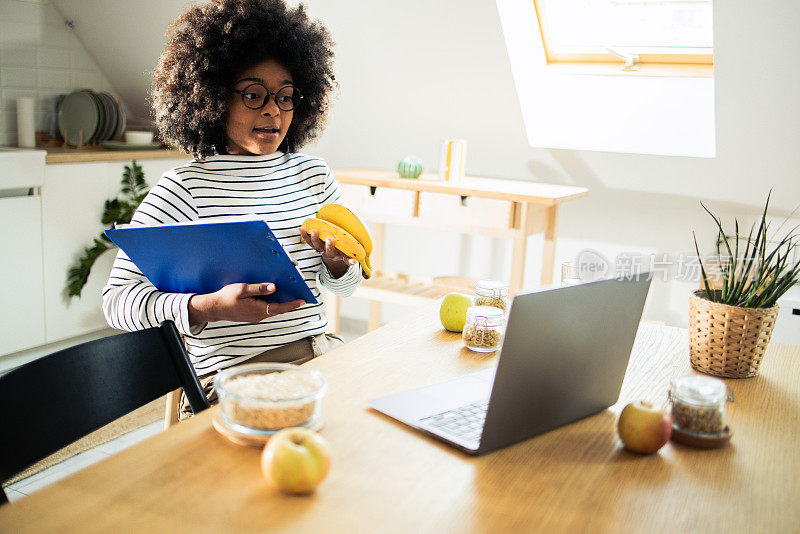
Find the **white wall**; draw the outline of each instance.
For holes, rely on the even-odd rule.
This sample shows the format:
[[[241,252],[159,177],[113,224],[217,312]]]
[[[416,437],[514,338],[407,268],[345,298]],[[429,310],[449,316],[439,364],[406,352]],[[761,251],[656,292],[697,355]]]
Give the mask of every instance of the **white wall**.
[[[53,0],[54,4],[65,17],[74,21],[76,33],[109,78],[119,90],[119,96],[127,105],[129,123],[144,125],[151,122],[151,114],[148,97],[153,71],[166,42],[167,27],[189,6],[204,2],[188,0]]]
[[[467,171],[471,174],[588,186],[589,198],[564,205],[561,215],[557,256],[569,260],[582,248],[594,248],[612,259],[621,252],[692,252],[692,229],[710,246],[714,231],[698,203],[702,199],[723,213],[747,216],[758,210],[770,187],[774,187],[775,215],[785,215],[800,203],[800,104],[800,73],[796,67],[800,44],[800,4],[792,0],[715,2],[717,157],[708,159],[530,148],[527,143],[495,3],[491,0],[463,2],[456,0],[394,2],[390,0],[350,0],[344,10],[341,2],[310,1],[310,12],[327,23],[337,42],[337,72],[342,91],[325,135],[316,148],[334,167],[357,166],[391,167],[407,153],[420,155],[429,169],[435,167],[439,140],[443,135],[468,139]],[[479,241],[472,246],[470,265],[458,265],[460,240],[444,234],[433,241],[424,233],[398,230],[389,233],[388,263],[400,270],[464,270],[468,275],[508,277],[509,245]],[[674,324],[686,323],[686,295],[693,283],[655,283],[645,315]],[[526,284],[532,287],[537,282],[540,239],[530,239]],[[509,96],[499,105],[488,106],[483,96],[491,89]],[[345,313],[363,313],[363,307],[345,303]],[[501,259],[486,266],[485,254],[497,255]]]
[[[111,84],[74,34],[66,25],[63,18],[48,0],[0,0],[0,145],[17,145],[16,99],[20,97],[35,97],[35,130],[51,131],[54,125],[54,108],[57,95],[66,94],[76,89],[85,88],[116,94]]]
[[[775,215],[785,215],[800,202],[800,104],[800,71],[796,68],[800,50],[800,6],[795,0],[715,1],[715,64],[717,157],[709,159],[531,148],[527,142],[495,0],[334,0],[308,0],[309,12],[329,27],[337,43],[337,75],[341,88],[323,139],[306,150],[324,156],[333,167],[370,166],[392,169],[405,154],[420,155],[429,171],[436,168],[440,137],[450,136],[468,139],[467,170],[469,174],[588,186],[589,198],[564,205],[561,213],[557,259],[570,259],[583,248],[594,248],[612,259],[621,252],[692,252],[691,232],[696,229],[703,242],[710,244],[715,234],[698,201],[705,200],[722,214],[754,215],[770,187],[774,187]],[[131,108],[144,110],[150,74],[163,45],[166,26],[187,3],[182,0],[128,2],[121,0],[55,0],[64,14],[76,20],[76,33],[109,74]],[[510,252],[509,245],[487,238],[463,239],[454,235],[390,228],[386,262],[398,271],[508,278]],[[686,295],[692,283],[660,282],[654,285],[646,311],[646,316],[676,324],[686,323]],[[537,282],[540,239],[530,239],[526,285]],[[365,317],[365,304],[352,301],[344,303],[344,313]],[[506,97],[489,106],[485,96],[491,89]]]

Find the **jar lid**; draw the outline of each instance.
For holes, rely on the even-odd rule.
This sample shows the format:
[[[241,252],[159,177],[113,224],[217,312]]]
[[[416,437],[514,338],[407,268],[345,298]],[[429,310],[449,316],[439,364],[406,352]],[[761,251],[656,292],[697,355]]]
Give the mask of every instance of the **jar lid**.
[[[504,316],[503,310],[492,306],[472,306],[467,309],[466,316],[467,322],[474,322],[477,320],[485,320],[488,326],[498,326],[502,323]]]
[[[714,378],[702,376],[687,376],[673,380],[671,389],[673,397],[681,401],[700,406],[717,405],[724,403],[727,399],[727,385],[721,380]]]
[[[480,280],[476,282],[476,295],[483,296],[503,297],[508,295],[508,285],[502,282],[491,280]]]

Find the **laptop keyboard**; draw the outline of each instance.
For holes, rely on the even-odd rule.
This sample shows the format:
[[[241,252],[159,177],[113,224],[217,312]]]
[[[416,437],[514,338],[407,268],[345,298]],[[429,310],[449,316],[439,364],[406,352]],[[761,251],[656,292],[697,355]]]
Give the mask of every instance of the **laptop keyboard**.
[[[424,422],[433,427],[468,441],[477,441],[481,436],[488,406],[488,401],[481,401],[429,416],[419,419]]]

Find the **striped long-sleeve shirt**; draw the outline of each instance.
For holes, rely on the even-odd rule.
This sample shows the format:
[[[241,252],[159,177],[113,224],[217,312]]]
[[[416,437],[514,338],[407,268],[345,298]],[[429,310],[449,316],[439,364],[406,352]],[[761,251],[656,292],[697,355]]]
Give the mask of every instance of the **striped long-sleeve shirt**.
[[[172,320],[185,337],[188,350],[198,375],[203,375],[241,362],[259,353],[305,337],[323,333],[327,326],[319,283],[341,296],[348,296],[354,292],[362,278],[360,265],[354,265],[339,279],[334,278],[322,262],[320,254],[300,239],[299,227],[306,218],[313,217],[322,205],[339,201],[339,191],[328,166],[322,159],[304,154],[278,152],[265,156],[242,156],[220,155],[194,161],[166,172],[141,203],[132,220],[132,224],[149,225],[243,215],[257,215],[265,220],[296,266],[320,304],[307,304],[293,311],[268,318],[256,324],[221,321],[189,327],[188,302],[192,294],[165,293],[156,289],[122,251],[118,253],[107,284],[103,290],[103,306],[106,319],[113,328],[135,330],[156,326],[163,320]]]

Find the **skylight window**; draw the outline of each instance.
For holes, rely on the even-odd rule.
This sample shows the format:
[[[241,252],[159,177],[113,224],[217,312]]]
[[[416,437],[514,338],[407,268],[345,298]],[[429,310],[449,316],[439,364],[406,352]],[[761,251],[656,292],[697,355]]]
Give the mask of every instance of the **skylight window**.
[[[548,63],[569,62],[623,62],[629,69],[644,63],[713,64],[712,0],[534,0]]]
[[[714,157],[716,153],[715,113],[715,88],[710,0],[496,0],[529,143],[532,147],[691,157]]]

